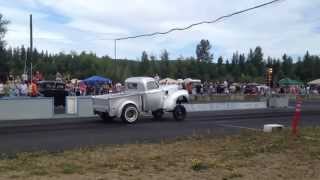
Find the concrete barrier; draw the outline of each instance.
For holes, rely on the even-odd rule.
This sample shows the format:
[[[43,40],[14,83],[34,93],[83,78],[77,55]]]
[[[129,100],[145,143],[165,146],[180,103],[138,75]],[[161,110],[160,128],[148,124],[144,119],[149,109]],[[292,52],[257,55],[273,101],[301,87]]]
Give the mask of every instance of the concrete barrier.
[[[54,115],[54,105],[53,98],[9,98],[5,99],[1,98],[0,101],[0,120],[17,120],[40,119],[46,119],[57,118]],[[216,111],[229,110],[239,110],[260,109],[267,108],[267,104],[265,100],[261,102],[218,102],[214,103],[194,104],[184,104],[188,112]],[[77,97],[75,96],[66,98],[66,114],[60,117],[93,117],[94,115],[92,109],[92,101],[91,96],[81,96]]]
[[[267,102],[219,102],[215,103],[197,104],[186,104],[185,106],[187,111],[190,112],[194,112],[213,111],[232,110],[239,110],[258,109],[262,109],[267,108]]]
[[[272,108],[287,108],[289,105],[289,97],[272,97],[268,99],[268,106]]]
[[[191,102],[197,103],[198,102],[202,103],[207,102],[225,102],[244,101],[246,102],[251,101],[249,102],[263,101],[264,97],[262,96],[249,95],[237,94],[214,94],[210,95],[190,95],[190,98]]]
[[[66,110],[67,114],[76,115],[74,116],[81,117],[90,117],[94,116],[93,111],[92,103],[92,99],[91,96],[68,96],[66,99]]]
[[[48,119],[53,118],[54,112],[54,105],[53,98],[42,98],[40,97],[36,98],[22,97],[18,97],[16,98],[1,98],[0,101],[0,120],[18,120],[23,119],[21,120],[36,119]]]
[[[94,116],[93,111],[92,99],[91,96],[79,96],[81,97],[77,97],[77,107],[78,111],[77,115],[80,117],[89,117]]]

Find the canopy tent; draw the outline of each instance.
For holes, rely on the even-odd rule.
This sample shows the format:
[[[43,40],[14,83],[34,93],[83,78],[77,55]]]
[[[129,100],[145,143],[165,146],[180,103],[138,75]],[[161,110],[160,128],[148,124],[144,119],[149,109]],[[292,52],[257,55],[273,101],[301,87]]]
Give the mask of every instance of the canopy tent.
[[[285,79],[281,79],[279,82],[279,85],[282,86],[299,85],[300,85],[304,84],[296,80],[293,80],[289,78],[283,78]]]
[[[100,76],[92,76],[88,78],[83,80],[83,81],[85,84],[95,86],[93,85],[108,84],[113,82],[108,78],[105,78]]]
[[[246,85],[251,86],[259,86],[259,84],[254,82],[253,83],[249,83]]]
[[[184,83],[184,80],[182,79],[177,79],[178,83],[180,84]]]
[[[178,81],[174,79],[168,78],[166,78],[161,80],[160,79],[159,84],[178,84]]]
[[[320,79],[318,79],[308,82],[309,85],[320,85]]]
[[[75,78],[73,79],[71,79],[71,83],[74,84],[76,84],[78,82],[79,84],[80,80]]]
[[[201,83],[201,80],[197,79],[194,79],[188,78],[183,80],[185,81],[183,82],[188,83]]]

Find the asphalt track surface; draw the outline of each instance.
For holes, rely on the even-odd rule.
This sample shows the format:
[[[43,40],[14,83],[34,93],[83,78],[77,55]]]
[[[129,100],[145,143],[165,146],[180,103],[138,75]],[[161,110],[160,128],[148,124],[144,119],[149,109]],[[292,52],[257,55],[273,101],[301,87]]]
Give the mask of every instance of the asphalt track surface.
[[[291,121],[294,114],[294,107],[284,109],[270,109],[238,111],[203,112],[193,113],[189,113],[187,119],[182,122],[178,122],[174,121],[170,114],[166,115],[163,121],[153,121],[152,116],[146,116],[142,118],[135,124],[131,125],[118,122],[107,123],[102,121],[97,118],[67,119],[33,120],[23,121],[6,121],[0,122],[0,153],[10,154],[20,152],[47,151],[52,152],[56,152],[65,150],[103,145],[132,143],[145,142],[156,142],[167,139],[172,139],[197,134],[201,134],[210,132],[217,136],[234,134],[246,130],[261,131],[264,124],[277,123],[290,127]],[[320,110],[318,106],[320,103],[316,103],[309,106],[313,108],[306,108],[302,110],[301,126],[320,126]]]

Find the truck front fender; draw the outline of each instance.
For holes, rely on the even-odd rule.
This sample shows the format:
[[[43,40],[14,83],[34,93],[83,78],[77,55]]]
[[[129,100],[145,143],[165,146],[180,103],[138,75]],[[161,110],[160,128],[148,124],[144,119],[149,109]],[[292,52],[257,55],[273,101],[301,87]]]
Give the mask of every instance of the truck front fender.
[[[164,103],[164,110],[167,111],[172,111],[175,107],[178,101],[187,102],[189,101],[189,95],[187,91],[185,90],[180,90],[175,92],[171,94],[170,94],[165,98]]]

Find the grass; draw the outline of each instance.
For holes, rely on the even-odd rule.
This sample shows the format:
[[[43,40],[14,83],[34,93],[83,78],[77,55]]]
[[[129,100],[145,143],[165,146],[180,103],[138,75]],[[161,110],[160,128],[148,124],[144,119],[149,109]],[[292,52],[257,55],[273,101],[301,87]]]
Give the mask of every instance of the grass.
[[[286,131],[270,134],[266,134],[258,132],[244,132],[237,136],[215,137],[212,135],[198,136],[194,136],[177,140],[163,141],[161,143],[147,144],[137,144],[119,145],[89,148],[67,151],[60,153],[48,153],[44,152],[34,153],[22,153],[11,156],[1,155],[0,162],[0,179],[80,179],[183,179],[216,179],[220,180],[241,179],[290,179],[294,180],[307,179],[320,179],[320,138],[320,128],[310,128],[302,130],[299,137],[292,137],[290,132]]]

